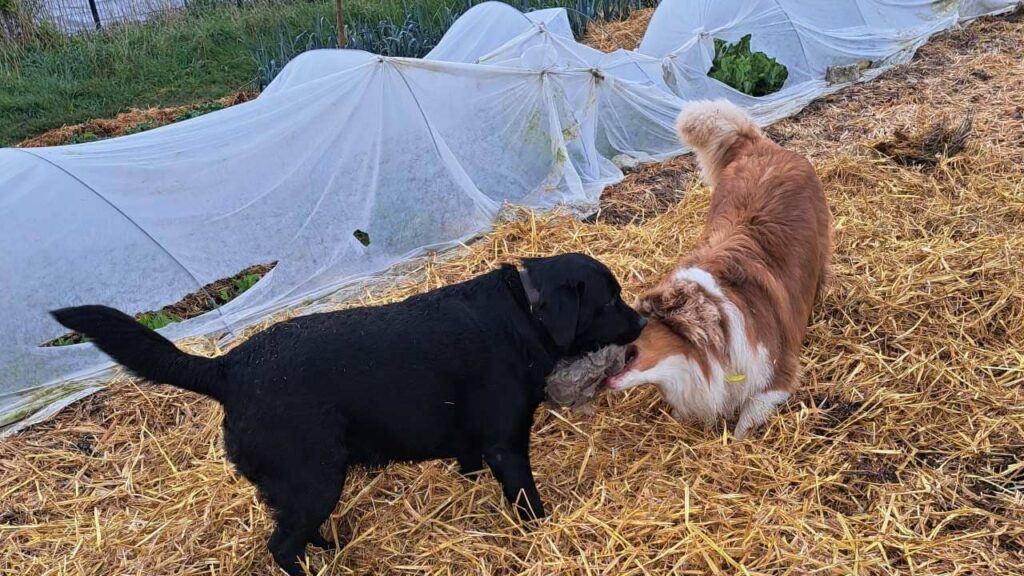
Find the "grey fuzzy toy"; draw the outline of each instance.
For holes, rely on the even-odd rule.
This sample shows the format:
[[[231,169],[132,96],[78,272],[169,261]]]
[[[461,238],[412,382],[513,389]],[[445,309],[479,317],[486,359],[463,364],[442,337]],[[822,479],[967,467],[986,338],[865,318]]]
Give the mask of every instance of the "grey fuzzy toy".
[[[585,355],[560,360],[546,380],[547,403],[559,406],[566,406],[585,413],[592,413],[591,403],[597,395],[605,380],[622,370],[625,365],[625,346],[612,345]]]

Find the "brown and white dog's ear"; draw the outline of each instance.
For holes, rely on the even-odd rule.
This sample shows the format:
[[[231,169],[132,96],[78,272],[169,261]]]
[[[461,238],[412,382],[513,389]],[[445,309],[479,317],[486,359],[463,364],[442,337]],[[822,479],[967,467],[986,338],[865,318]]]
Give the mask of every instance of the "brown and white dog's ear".
[[[663,284],[646,293],[637,300],[636,309],[646,317],[658,320],[678,335],[700,348],[712,348],[719,349],[725,345],[725,338],[721,328],[722,312],[717,302],[695,283],[690,282]]]
[[[670,309],[670,299],[665,289],[661,286],[657,286],[637,298],[633,306],[641,315],[648,318],[663,321],[667,313],[666,310]]]

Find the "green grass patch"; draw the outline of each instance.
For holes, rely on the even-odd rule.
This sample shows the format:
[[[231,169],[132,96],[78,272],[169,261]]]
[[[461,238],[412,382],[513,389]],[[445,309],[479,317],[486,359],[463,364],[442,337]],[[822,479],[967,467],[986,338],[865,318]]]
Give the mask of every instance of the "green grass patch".
[[[714,39],[715,47],[715,56],[708,76],[716,79],[743,93],[753,96],[762,96],[776,92],[781,89],[788,76],[787,68],[762,52],[751,52],[750,47],[751,35],[742,36],[739,42],[732,44],[718,38]]]
[[[333,16],[333,2],[317,1],[286,3],[266,3],[240,8],[230,5],[198,7],[157,18],[147,23],[118,26],[94,33],[36,38],[21,44],[0,43],[0,145],[11,145],[54,128],[98,118],[111,118],[128,109],[173,106],[222,97],[247,88],[256,89],[257,64],[252,54],[261,41],[282,34],[297,34],[317,17]]]

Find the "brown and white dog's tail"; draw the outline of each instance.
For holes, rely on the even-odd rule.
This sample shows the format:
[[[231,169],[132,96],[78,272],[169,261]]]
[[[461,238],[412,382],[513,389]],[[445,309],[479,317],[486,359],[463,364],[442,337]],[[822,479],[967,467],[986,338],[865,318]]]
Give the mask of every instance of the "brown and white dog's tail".
[[[677,118],[676,126],[681,142],[694,149],[705,181],[710,185],[714,185],[718,174],[730,160],[729,152],[740,140],[755,140],[762,137],[760,130],[752,118],[742,109],[726,100],[705,100],[691,102],[685,106]]]

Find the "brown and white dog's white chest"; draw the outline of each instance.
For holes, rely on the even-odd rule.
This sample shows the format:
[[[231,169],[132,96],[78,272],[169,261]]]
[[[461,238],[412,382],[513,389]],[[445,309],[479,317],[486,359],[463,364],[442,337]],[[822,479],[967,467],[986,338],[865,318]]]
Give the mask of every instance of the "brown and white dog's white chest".
[[[709,355],[706,360],[709,367],[709,378],[704,378],[704,373],[693,359],[687,359],[687,363],[697,370],[689,370],[688,379],[693,383],[687,387],[684,382],[677,382],[673,391],[662,388],[663,392],[685,395],[690,397],[674,405],[695,407],[688,416],[705,421],[735,414],[749,398],[767,389],[771,382],[773,365],[765,345],[751,335],[757,332],[749,329],[747,318],[735,303],[723,291],[714,277],[703,269],[696,267],[678,269],[673,275],[673,280],[679,282],[690,281],[696,283],[707,293],[717,300],[727,326],[726,351],[724,361],[720,361]]]
[[[673,416],[678,419],[696,420],[709,425],[720,418],[733,416],[745,408],[751,398],[762,394],[771,384],[773,373],[773,363],[766,346],[750,334],[756,334],[757,330],[748,330],[748,320],[737,305],[723,291],[713,276],[700,267],[678,268],[669,281],[676,283],[692,282],[714,301],[720,311],[725,327],[724,349],[715,354],[659,343],[640,343],[639,358],[635,366],[612,379],[609,384],[612,389],[621,390],[648,383],[657,385],[668,403],[673,406]]]

